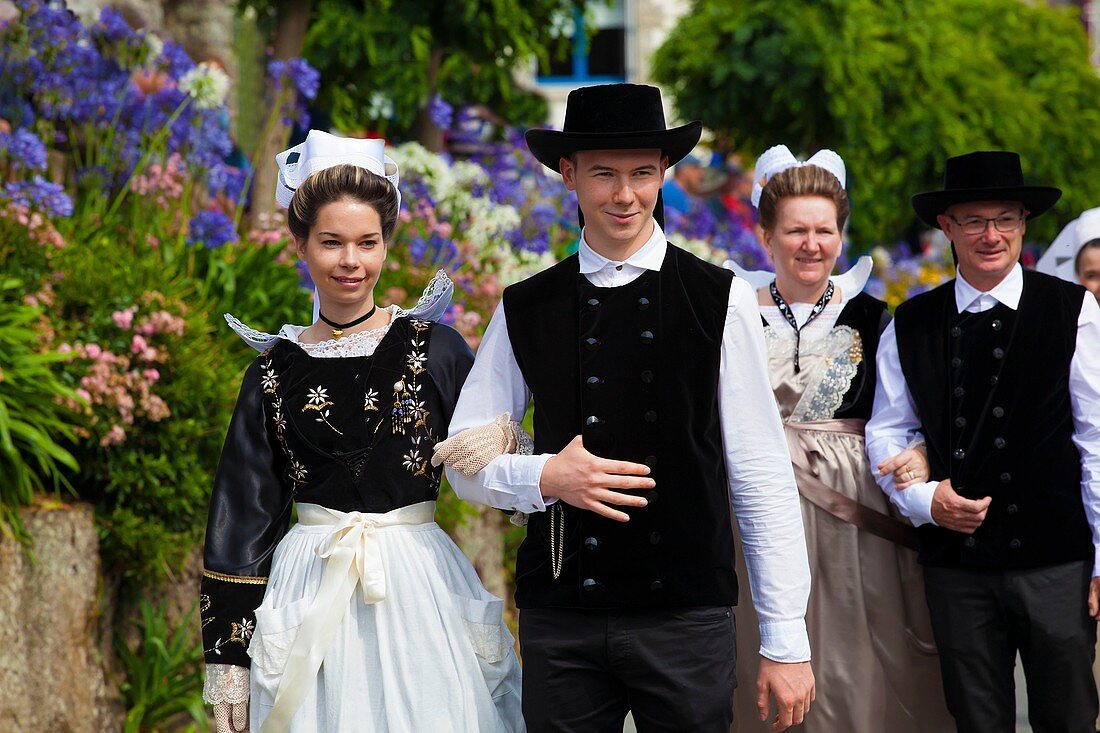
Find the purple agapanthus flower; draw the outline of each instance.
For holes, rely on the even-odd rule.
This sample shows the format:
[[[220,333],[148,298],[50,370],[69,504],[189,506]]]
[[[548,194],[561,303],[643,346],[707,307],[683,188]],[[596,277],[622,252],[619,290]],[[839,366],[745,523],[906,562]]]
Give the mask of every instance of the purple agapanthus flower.
[[[141,44],[141,39],[118,11],[108,7],[101,10],[98,22],[92,27],[93,35],[97,36],[110,43]]]
[[[45,145],[37,135],[25,129],[18,129],[10,134],[0,132],[0,159],[6,159],[15,170],[45,172],[47,161],[47,150]]]
[[[311,100],[315,98],[319,89],[320,73],[301,58],[293,58],[288,60],[271,59],[268,63],[268,76],[274,81],[281,84],[284,79],[290,82],[294,89],[303,97]]]
[[[23,207],[40,211],[50,217],[66,217],[71,216],[73,209],[73,203],[62,186],[35,175],[31,181],[16,181],[5,185],[0,197],[15,204]]]
[[[233,221],[217,211],[203,210],[190,221],[187,243],[193,245],[201,243],[209,249],[215,249],[237,241],[237,233]]]
[[[446,130],[451,127],[454,117],[454,107],[441,98],[438,94],[433,96],[428,105],[428,115],[432,122],[440,129]]]

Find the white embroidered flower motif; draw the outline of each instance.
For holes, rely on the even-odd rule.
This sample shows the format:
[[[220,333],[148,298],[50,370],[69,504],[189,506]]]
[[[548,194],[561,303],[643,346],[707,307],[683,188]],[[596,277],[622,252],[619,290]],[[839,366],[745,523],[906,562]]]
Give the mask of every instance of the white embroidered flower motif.
[[[375,411],[379,410],[377,402],[380,394],[374,388],[368,388],[365,397],[364,411]]]
[[[254,621],[245,618],[239,623],[235,622],[231,622],[231,633],[229,641],[242,643],[245,647],[252,636],[254,631]]]
[[[427,426],[426,421],[429,415],[429,411],[427,410],[423,400],[413,400],[410,407],[410,412],[411,416],[415,422],[415,427]]]
[[[426,466],[426,460],[421,457],[419,446],[420,439],[418,438],[413,441],[413,447],[409,452],[404,455],[404,467],[415,475],[421,475],[425,472]]]
[[[308,474],[307,469],[295,459],[292,459],[289,471],[291,479],[296,482],[304,482]]]
[[[318,412],[318,417],[314,419],[316,422],[323,423],[339,435],[344,434],[328,421],[330,412],[327,408],[335,404],[327,399],[327,391],[321,384],[314,389],[310,389],[308,395],[308,403],[303,406],[303,412],[312,410]]]
[[[264,373],[262,376],[261,384],[265,393],[274,394],[278,386],[278,379],[276,374],[270,364],[270,362],[264,365]]]
[[[282,400],[277,398],[272,402],[273,410],[272,420],[278,435],[281,436],[286,428],[286,422],[285,417],[282,412]]]
[[[308,398],[310,405],[315,405],[320,407],[324,407],[333,404],[327,400],[327,390],[319,385],[317,388],[309,390]]]
[[[422,352],[415,350],[408,355],[407,364],[414,375],[418,375],[424,371],[424,365],[426,361],[426,357]],[[416,342],[414,342],[414,347],[416,346]]]

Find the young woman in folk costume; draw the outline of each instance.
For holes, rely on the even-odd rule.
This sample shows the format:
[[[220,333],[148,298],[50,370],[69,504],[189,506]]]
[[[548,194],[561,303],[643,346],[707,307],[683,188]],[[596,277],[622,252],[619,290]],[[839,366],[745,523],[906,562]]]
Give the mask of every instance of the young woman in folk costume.
[[[485,591],[468,560],[432,519],[442,471],[428,463],[434,443],[443,436],[473,356],[459,333],[434,321],[449,304],[452,283],[440,272],[416,308],[376,307],[374,291],[400,211],[396,164],[384,155],[383,141],[343,139],[312,130],[304,144],[280,154],[278,202],[287,208],[290,232],[317,288],[318,314],[312,326],[284,326],[276,336],[258,332],[227,316],[234,329],[261,352],[245,374],[214,485],[206,538],[201,610],[207,676],[205,700],[214,704],[217,731],[515,731],[524,730],[519,703],[519,671],[510,634],[502,621],[502,601]]]
[[[813,583],[806,615],[813,671],[818,682],[816,703],[804,722],[805,731],[889,731],[893,733],[930,733],[953,729],[943,698],[939,668],[915,552],[915,529],[898,518],[874,476],[891,473],[900,490],[928,476],[927,461],[920,450],[908,449],[879,467],[870,467],[865,452],[864,426],[871,413],[876,381],[875,355],[880,333],[890,319],[884,303],[862,292],[870,273],[870,258],[862,258],[847,274],[832,276],[842,245],[842,231],[849,212],[843,160],[835,153],[824,149],[802,164],[783,145],[765,151],[758,162],[753,196],[774,273],[744,271],[729,261],[728,266],[755,286],[765,331],[770,379],[785,429],[799,491]],[[763,729],[753,694],[742,694],[736,699],[739,733]],[[756,622],[746,616],[752,604],[739,605],[738,650],[750,651],[760,645]],[[755,654],[738,655],[738,679],[755,680]]]

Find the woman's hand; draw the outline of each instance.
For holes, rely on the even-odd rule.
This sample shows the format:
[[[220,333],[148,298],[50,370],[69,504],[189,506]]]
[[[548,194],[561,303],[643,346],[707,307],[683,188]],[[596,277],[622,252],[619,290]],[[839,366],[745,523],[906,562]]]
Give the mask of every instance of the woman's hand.
[[[928,481],[930,472],[925,448],[923,444],[912,448],[908,448],[892,457],[887,459],[878,465],[879,475],[884,476],[892,472],[895,490],[903,490],[911,485]]]
[[[218,703],[213,706],[216,733],[248,733],[249,727],[248,701],[237,703]]]

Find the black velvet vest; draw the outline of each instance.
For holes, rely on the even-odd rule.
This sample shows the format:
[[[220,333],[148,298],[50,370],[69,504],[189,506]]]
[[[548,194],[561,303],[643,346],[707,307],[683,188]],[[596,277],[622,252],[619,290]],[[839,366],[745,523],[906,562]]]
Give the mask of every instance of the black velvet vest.
[[[652,468],[657,487],[647,493],[648,507],[627,510],[632,520],[622,524],[570,506],[564,506],[565,538],[561,576],[552,578],[548,513],[532,514],[517,560],[517,607],[596,608],[713,606],[736,604],[737,593],[730,507],[718,407],[720,352],[732,275],[669,244],[660,272],[647,272],[627,286],[599,289],[580,274],[576,255],[504,292],[504,302],[510,340],[519,366],[534,399],[535,453],[557,453],[580,433],[587,449],[599,456],[645,463]]]
[[[1022,296],[1017,312],[1000,304],[984,313],[956,313],[953,280],[898,307],[895,320],[901,366],[921,420],[933,477],[949,477],[956,492],[967,498],[993,497],[986,519],[972,536],[927,524],[919,528],[921,563],[933,566],[996,570],[1035,567],[1078,560],[1091,560],[1094,552],[1081,498],[1081,458],[1072,440],[1073,425],[1068,384],[1070,365],[1076,346],[1077,324],[1084,293],[1081,287],[1025,270]]]

